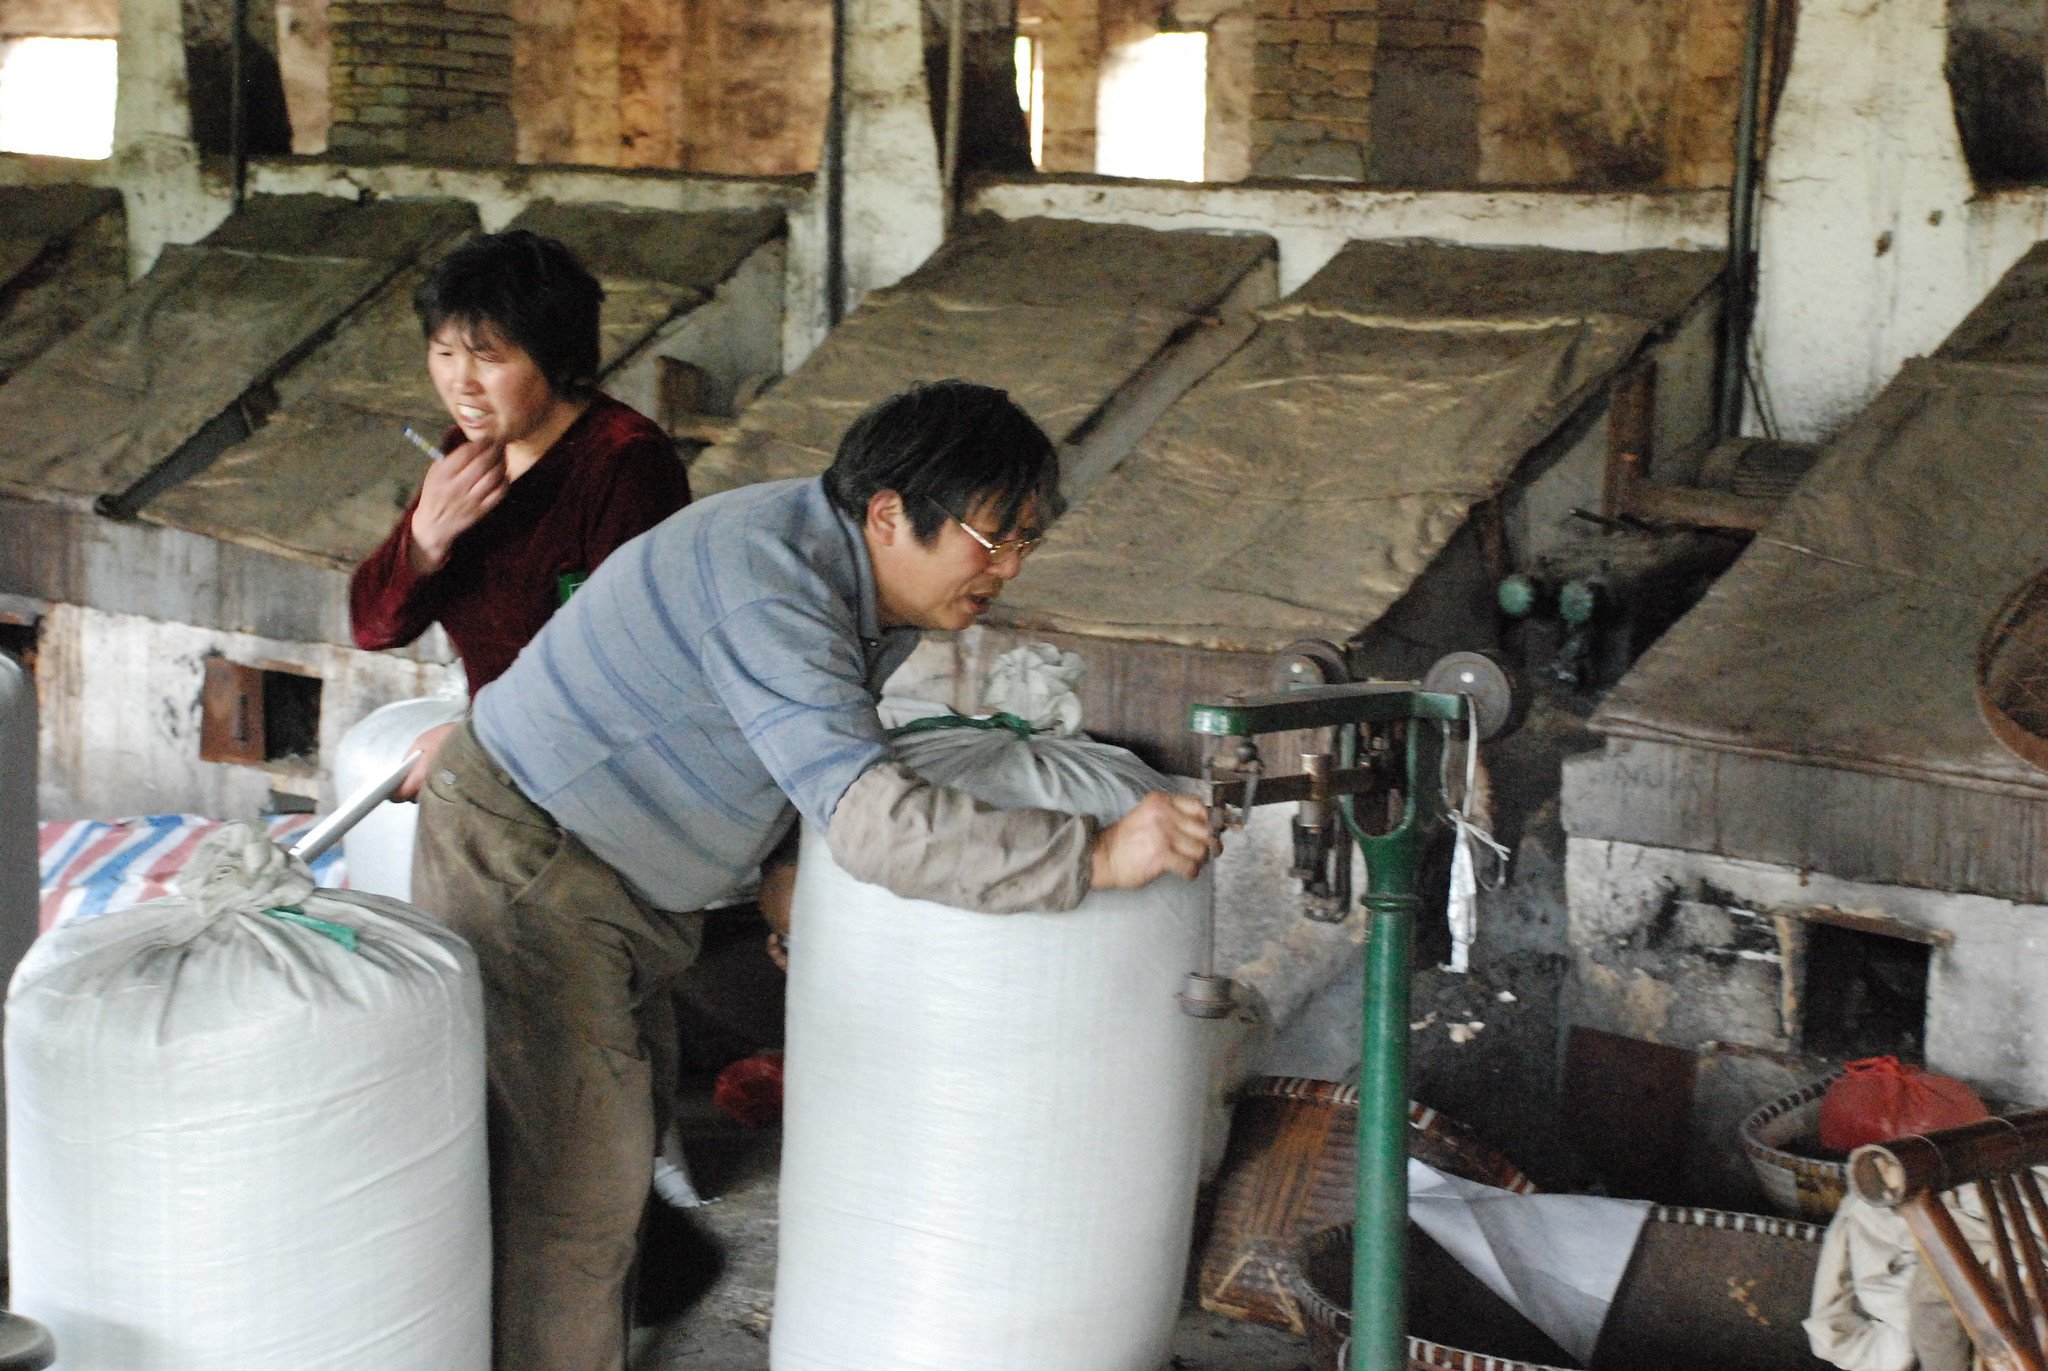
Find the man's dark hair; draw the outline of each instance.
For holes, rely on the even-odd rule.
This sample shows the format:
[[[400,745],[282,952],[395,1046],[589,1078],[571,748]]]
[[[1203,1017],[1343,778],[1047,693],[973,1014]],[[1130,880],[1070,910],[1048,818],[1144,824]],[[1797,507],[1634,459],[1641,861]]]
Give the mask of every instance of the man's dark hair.
[[[991,501],[999,532],[1011,532],[1035,500],[1037,523],[1046,527],[1063,512],[1057,452],[1045,432],[1002,390],[954,379],[918,384],[869,408],[849,427],[823,480],[834,507],[856,521],[864,520],[869,502],[878,491],[895,491],[902,498],[917,540],[931,544],[948,517],[961,517]]]
[[[599,309],[604,293],[596,280],[561,241],[521,229],[477,236],[460,244],[437,263],[415,291],[413,303],[428,341],[452,322],[473,347],[486,329],[528,352],[554,391],[571,395],[593,389],[599,368]]]

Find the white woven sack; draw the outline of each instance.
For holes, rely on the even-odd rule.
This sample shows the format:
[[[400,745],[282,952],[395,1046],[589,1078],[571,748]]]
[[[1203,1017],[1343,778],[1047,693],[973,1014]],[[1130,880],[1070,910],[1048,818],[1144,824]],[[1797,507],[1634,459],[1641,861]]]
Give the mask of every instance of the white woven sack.
[[[805,832],[796,891],[789,990],[779,1257],[770,1361],[776,1371],[1154,1371],[1166,1363],[1188,1252],[1212,1024],[1185,1016],[1175,1000],[1204,945],[1210,884],[1166,877],[1141,891],[1095,893],[1070,913],[988,915],[904,899],[846,876],[815,831]],[[959,729],[916,734],[898,743],[899,758],[923,775],[1003,807],[1044,806],[1115,821],[1148,791],[1171,786],[1124,751],[1084,741]]]
[[[12,658],[0,653],[0,978],[11,974],[36,935],[39,915],[37,737],[37,716],[34,682]],[[0,1203],[0,1234],[4,1234],[6,1213],[4,1203]],[[4,1143],[4,1115],[0,1115],[0,1143]],[[0,1237],[0,1256],[4,1256],[4,1237]]]
[[[481,993],[467,944],[418,912],[391,900],[316,891],[304,865],[284,855],[256,824],[235,824],[207,836],[180,877],[180,896],[58,926],[29,951],[8,990],[6,1045],[13,1307],[52,1328],[64,1371],[480,1371],[489,1366],[489,1252]]]
[[[373,780],[388,775],[422,732],[442,724],[461,720],[468,706],[459,676],[451,691],[382,706],[346,730],[336,750],[334,766],[336,793],[345,799]],[[409,901],[412,857],[419,805],[385,801],[343,835],[342,843],[349,889]]]

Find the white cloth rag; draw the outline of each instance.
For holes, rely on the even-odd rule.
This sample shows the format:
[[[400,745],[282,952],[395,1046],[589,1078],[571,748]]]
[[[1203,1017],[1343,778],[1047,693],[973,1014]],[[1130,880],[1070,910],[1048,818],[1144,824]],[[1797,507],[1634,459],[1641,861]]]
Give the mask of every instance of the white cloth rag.
[[[1967,1334],[1921,1258],[1903,1217],[1896,1211],[1872,1205],[1850,1194],[1842,1202],[1824,1237],[1805,1329],[1814,1355],[1848,1371],[1908,1371],[1917,1363],[1924,1371],[1969,1371],[1973,1359]],[[1990,1259],[1994,1240],[1973,1186],[1945,1200],[1958,1228],[1982,1261]],[[2048,1182],[2048,1168],[2036,1168],[2036,1177]]]

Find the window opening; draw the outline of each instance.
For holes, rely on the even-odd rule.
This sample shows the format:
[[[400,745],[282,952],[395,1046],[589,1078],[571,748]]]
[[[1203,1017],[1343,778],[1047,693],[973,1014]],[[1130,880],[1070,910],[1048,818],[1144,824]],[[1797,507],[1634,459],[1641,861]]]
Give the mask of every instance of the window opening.
[[[1028,36],[1019,36],[1015,43],[1015,60],[1017,95],[1028,128],[1031,159],[1034,167],[1043,167],[1044,105],[1044,81],[1043,48],[1041,40]]]
[[[1929,944],[1817,922],[1805,924],[1806,940],[1802,1017],[1804,1050],[1816,1055],[1846,1060],[1878,1055],[1894,1055],[1916,1062],[1923,1060],[1927,1006],[1927,982],[1931,950]]]
[[[19,663],[24,673],[31,681],[35,679],[39,644],[40,624],[35,622],[22,623],[0,620],[0,651]]]
[[[1100,175],[1191,181],[1204,179],[1208,34],[1200,32],[1165,32],[1114,48],[1105,55],[1097,93],[1097,171]]]
[[[115,111],[117,39],[31,36],[0,41],[0,151],[103,160],[112,154]]]

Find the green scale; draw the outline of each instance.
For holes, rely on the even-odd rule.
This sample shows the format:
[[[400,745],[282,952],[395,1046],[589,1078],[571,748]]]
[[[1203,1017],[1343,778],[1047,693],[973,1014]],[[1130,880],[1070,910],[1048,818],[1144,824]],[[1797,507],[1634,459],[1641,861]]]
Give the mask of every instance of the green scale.
[[[1360,1071],[1350,1371],[1403,1371],[1406,1365],[1405,1288],[1409,963],[1420,896],[1417,882],[1426,840],[1444,818],[1441,767],[1454,730],[1476,742],[1506,731],[1515,701],[1508,676],[1492,658],[1477,652],[1456,652],[1440,660],[1421,681],[1353,683],[1343,679],[1345,656],[1334,644],[1295,644],[1281,657],[1284,690],[1192,705],[1189,730],[1221,740],[1203,766],[1213,829],[1240,827],[1254,805],[1297,802],[1295,875],[1302,878],[1311,916],[1342,920],[1348,911],[1348,888],[1333,902],[1322,874],[1334,856],[1340,884],[1349,879],[1348,841],[1363,854],[1367,885],[1359,900],[1369,916]],[[1305,753],[1300,773],[1268,776],[1255,739],[1261,734],[1333,730],[1333,751]],[[1193,975],[1181,1002],[1190,1014],[1215,1017],[1230,1012],[1230,987],[1212,972]]]

